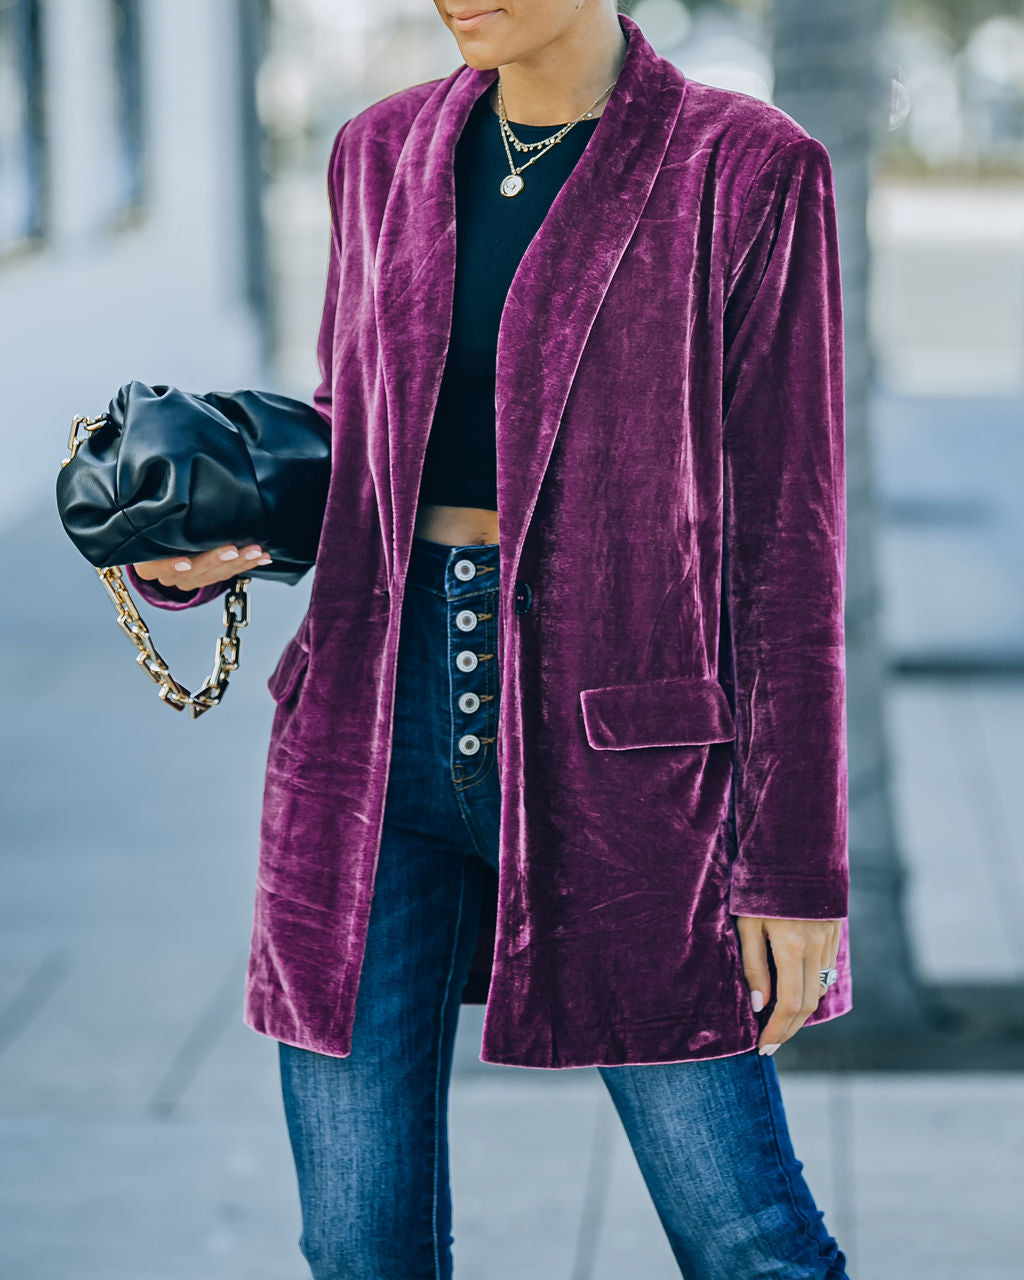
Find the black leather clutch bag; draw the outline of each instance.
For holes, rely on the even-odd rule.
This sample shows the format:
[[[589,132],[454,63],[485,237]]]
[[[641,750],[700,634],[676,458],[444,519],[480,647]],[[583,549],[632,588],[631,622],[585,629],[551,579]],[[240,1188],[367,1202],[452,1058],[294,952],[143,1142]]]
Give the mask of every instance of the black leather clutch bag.
[[[62,460],[56,483],[57,508],[67,535],[93,567],[118,610],[118,624],[139,651],[137,661],[160,689],[160,699],[195,719],[223,699],[230,672],[239,667],[240,628],[248,624],[248,584],[256,576],[295,584],[312,566],[316,557],[330,477],[330,427],[313,405],[280,395],[252,390],[199,394],[132,381],[121,388],[103,415],[74,418],[69,439],[70,455]],[[156,648],[124,580],[120,565],[202,552],[229,543],[241,544],[257,543],[273,558],[270,565],[248,568],[229,585],[213,672],[194,694],[175,680]]]
[[[71,454],[57,476],[57,504],[65,532],[94,567],[163,559],[179,553],[199,553],[227,543],[259,543],[273,563],[246,571],[249,575],[295,584],[315,562],[330,475],[330,429],[314,406],[281,395],[252,390],[194,395],[172,387],[132,381],[121,388],[100,419],[75,419],[88,424],[86,436],[71,435]]]

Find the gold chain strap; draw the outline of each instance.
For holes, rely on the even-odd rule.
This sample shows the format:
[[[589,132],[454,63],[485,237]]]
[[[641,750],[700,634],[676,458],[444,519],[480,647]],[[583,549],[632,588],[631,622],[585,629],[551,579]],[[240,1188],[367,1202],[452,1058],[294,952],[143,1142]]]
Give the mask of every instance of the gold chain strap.
[[[245,576],[235,577],[228,591],[223,612],[225,632],[217,641],[214,667],[204,683],[194,694],[173,678],[166,664],[154,646],[148,627],[137,610],[118,565],[95,569],[118,611],[117,624],[138,649],[137,662],[160,687],[158,697],[178,711],[186,709],[194,720],[221,701],[227,688],[229,673],[238,669],[241,643],[237,632],[249,623],[247,589],[251,579]]]
[[[190,718],[195,719],[221,702],[228,685],[229,673],[238,669],[242,639],[237,632],[249,622],[249,603],[247,590],[252,578],[241,575],[234,578],[227,592],[223,614],[224,634],[218,638],[213,669],[202,686],[194,694],[175,680],[153,643],[148,627],[138,611],[119,565],[100,568],[92,565],[117,610],[117,624],[139,651],[137,661],[153,681],[160,686],[158,697],[177,711],[188,710]],[[61,461],[62,468],[71,461],[86,436],[78,433],[80,424],[88,433],[107,421],[106,415],[92,418],[80,416],[74,418],[69,439],[70,456]]]

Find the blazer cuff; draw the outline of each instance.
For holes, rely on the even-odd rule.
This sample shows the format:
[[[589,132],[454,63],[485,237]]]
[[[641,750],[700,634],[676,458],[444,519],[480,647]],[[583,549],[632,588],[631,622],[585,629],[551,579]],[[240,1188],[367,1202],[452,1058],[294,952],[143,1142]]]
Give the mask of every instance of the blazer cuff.
[[[156,607],[173,610],[182,609],[207,602],[226,592],[230,584],[231,578],[187,591],[171,586],[164,586],[154,579],[150,580],[140,578],[132,564],[122,565],[122,572],[129,583],[146,602]]]
[[[849,884],[847,875],[825,878],[774,877],[734,870],[729,893],[730,914],[781,919],[839,919],[848,917],[849,903]]]

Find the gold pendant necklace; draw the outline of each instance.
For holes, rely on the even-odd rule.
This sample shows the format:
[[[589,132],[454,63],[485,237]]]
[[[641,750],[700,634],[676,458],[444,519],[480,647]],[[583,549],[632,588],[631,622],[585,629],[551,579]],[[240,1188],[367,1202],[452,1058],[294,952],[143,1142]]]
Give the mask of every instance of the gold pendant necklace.
[[[525,181],[521,175],[523,171],[564,138],[574,125],[585,119],[593,118],[593,109],[614,87],[614,82],[604,90],[589,108],[574,120],[567,123],[548,138],[531,143],[524,143],[516,137],[508,121],[505,111],[499,77],[497,88],[499,127],[511,171],[498,186],[501,195],[510,198],[516,196],[524,189]],[[516,150],[522,152],[537,151],[538,153],[517,169],[509,145],[510,140]]]

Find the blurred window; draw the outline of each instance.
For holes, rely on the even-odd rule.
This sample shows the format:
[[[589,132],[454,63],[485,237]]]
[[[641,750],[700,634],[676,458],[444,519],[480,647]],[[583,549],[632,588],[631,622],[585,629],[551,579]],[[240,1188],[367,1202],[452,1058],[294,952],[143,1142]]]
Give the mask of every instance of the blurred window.
[[[40,24],[40,5],[38,0],[0,0],[0,251],[17,247],[44,235],[46,216],[45,145],[45,113]]]
[[[142,205],[144,193],[143,105],[141,85],[140,0],[109,0],[112,12],[112,57],[115,74],[116,94],[115,104],[117,141],[116,206],[119,211],[128,212]]]

